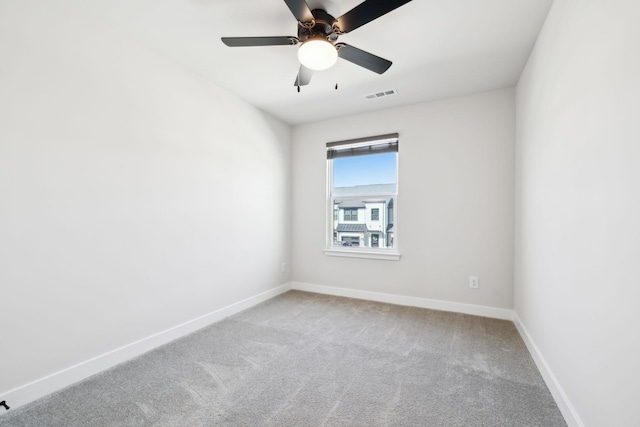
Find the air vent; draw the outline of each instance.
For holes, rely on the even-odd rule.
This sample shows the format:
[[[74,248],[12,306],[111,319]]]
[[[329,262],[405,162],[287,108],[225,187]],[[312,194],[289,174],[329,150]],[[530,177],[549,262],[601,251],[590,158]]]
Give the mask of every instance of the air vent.
[[[370,100],[393,95],[397,94],[397,92],[395,89],[392,89],[388,90],[371,94],[365,96],[365,98]]]

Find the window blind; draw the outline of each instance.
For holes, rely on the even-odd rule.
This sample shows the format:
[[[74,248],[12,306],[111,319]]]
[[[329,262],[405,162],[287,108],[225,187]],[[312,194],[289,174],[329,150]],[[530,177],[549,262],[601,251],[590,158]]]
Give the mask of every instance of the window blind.
[[[327,159],[333,159],[337,158],[394,152],[398,152],[398,143],[399,133],[383,135],[342,141],[331,142],[326,144],[327,152]]]

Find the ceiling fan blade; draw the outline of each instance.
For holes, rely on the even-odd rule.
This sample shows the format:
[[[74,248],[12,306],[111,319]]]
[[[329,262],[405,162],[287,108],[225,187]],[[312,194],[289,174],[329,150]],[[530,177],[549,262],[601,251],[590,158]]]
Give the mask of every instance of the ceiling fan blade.
[[[305,0],[284,0],[287,5],[296,19],[300,22],[310,22],[314,20],[314,17],[312,13]]]
[[[342,43],[335,45],[338,49],[338,56],[341,58],[360,66],[375,72],[382,75],[392,64],[392,62],[367,52],[349,45]]]
[[[290,36],[277,36],[275,37],[222,37],[221,39],[224,44],[231,47],[239,47],[262,46],[291,45],[295,45],[299,43],[299,41],[296,37]]]
[[[366,0],[337,19],[337,26],[342,33],[347,33],[356,29],[386,14],[411,1],[412,0]]]
[[[313,70],[310,69],[302,65],[301,64],[299,71],[299,72],[294,83],[294,86],[299,86],[297,87],[308,85],[310,82],[313,75]]]

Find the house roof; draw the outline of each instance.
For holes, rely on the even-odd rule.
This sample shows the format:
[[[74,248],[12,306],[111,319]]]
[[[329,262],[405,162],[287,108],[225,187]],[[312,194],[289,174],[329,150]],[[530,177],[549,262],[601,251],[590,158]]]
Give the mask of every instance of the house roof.
[[[341,196],[362,195],[367,196],[383,194],[392,194],[396,192],[396,184],[392,183],[390,184],[380,184],[360,185],[345,187],[338,187],[334,188],[333,194],[336,196]]]
[[[364,224],[338,224],[337,229],[338,232],[366,232],[367,230],[366,225]]]
[[[366,206],[364,202],[363,201],[353,200],[347,200],[349,201],[344,201],[338,204],[340,209],[357,208],[365,208]]]

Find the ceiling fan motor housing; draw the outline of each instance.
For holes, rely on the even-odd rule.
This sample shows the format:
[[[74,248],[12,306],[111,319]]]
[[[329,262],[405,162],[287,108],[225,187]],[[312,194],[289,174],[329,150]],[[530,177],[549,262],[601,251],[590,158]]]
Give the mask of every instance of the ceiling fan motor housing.
[[[314,19],[313,23],[301,23],[298,27],[298,39],[303,42],[309,39],[316,38],[327,40],[333,43],[338,40],[338,34],[335,29],[334,26],[336,19],[325,11],[320,9],[316,9],[312,11]],[[306,25],[308,24],[314,24],[312,25]]]

